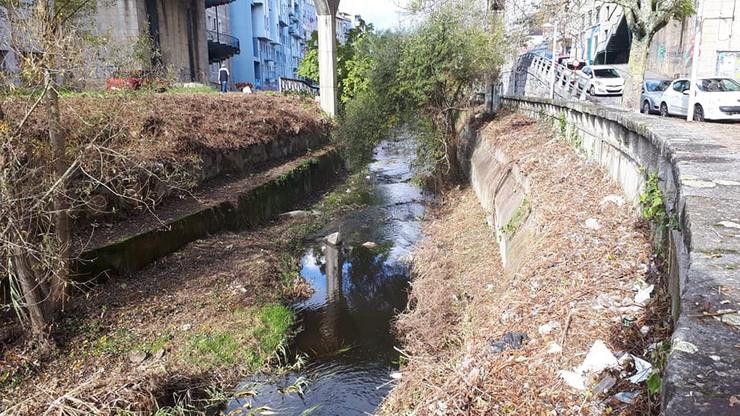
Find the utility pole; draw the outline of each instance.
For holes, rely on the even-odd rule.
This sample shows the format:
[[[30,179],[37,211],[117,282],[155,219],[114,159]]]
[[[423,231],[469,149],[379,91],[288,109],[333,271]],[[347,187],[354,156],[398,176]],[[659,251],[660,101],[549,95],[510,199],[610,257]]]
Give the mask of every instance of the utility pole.
[[[687,116],[687,121],[689,122],[693,121],[694,115],[694,109],[696,100],[697,84],[697,74],[699,65],[701,40],[703,29],[703,13],[704,3],[702,0],[698,0],[698,12],[696,18],[696,28],[693,48],[692,65],[690,80],[690,85],[688,101]]]

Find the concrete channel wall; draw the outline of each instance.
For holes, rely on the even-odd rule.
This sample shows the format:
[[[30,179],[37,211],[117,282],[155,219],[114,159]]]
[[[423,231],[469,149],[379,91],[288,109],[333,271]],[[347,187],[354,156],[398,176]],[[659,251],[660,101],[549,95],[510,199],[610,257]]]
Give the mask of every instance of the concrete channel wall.
[[[740,415],[740,366],[740,335],[737,310],[740,305],[740,154],[705,137],[696,137],[676,127],[676,123],[658,118],[601,107],[585,102],[552,100],[541,98],[508,96],[501,99],[502,106],[531,117],[545,120],[578,145],[585,157],[603,166],[637,208],[649,174],[656,174],[671,224],[663,234],[656,233],[656,241],[665,241],[675,332],[663,381],[662,410],[663,415]],[[469,147],[465,150],[471,182],[489,215],[488,221],[497,229],[506,270],[516,270],[516,260],[534,234],[527,202],[527,180],[507,156],[476,136],[474,126],[468,125],[460,134]]]
[[[251,227],[288,210],[334,181],[343,167],[343,162],[336,150],[330,149],[318,153],[284,174],[226,200],[203,207],[160,225],[123,238],[118,241],[98,247],[82,253],[76,267],[77,280],[86,280],[108,273],[124,275],[140,270],[151,263],[178,250],[193,241],[224,231],[236,232]]]

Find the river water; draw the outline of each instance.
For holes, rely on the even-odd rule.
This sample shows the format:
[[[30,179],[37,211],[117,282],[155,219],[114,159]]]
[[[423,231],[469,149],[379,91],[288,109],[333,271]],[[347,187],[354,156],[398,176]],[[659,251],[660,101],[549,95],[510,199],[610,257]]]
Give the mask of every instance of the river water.
[[[421,235],[424,196],[419,188],[411,183],[413,175],[411,163],[416,155],[413,140],[386,140],[376,148],[373,162],[369,165],[371,189],[373,202],[366,208],[350,213],[323,230],[322,236],[339,231],[342,237],[342,244],[336,247],[320,239],[309,244],[301,261],[302,274],[315,291],[311,297],[293,305],[302,328],[291,344],[291,352],[307,356],[307,365],[276,378],[253,378],[240,384],[239,391],[250,391],[250,395],[230,402],[225,414],[236,415],[267,414],[290,415],[345,416],[372,414],[393,386],[392,374],[398,369],[399,354],[393,349],[397,344],[392,332],[392,318],[406,306],[409,278],[408,259],[411,251]],[[301,385],[302,395],[290,386]]]

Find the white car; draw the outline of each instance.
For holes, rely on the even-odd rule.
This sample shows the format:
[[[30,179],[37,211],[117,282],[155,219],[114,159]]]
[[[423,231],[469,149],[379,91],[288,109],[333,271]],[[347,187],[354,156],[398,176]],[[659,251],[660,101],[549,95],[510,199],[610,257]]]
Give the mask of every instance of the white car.
[[[730,78],[698,78],[695,93],[694,120],[698,121],[711,120],[740,120],[740,83]],[[660,112],[662,116],[676,115],[687,116],[690,90],[690,81],[686,79],[676,79],[663,94],[661,98]]]
[[[619,73],[614,67],[602,65],[597,65],[593,66],[586,66],[580,71],[589,79],[588,83],[584,85],[585,80],[578,80],[582,88],[587,88],[588,93],[593,96],[598,95],[622,95],[625,81]]]

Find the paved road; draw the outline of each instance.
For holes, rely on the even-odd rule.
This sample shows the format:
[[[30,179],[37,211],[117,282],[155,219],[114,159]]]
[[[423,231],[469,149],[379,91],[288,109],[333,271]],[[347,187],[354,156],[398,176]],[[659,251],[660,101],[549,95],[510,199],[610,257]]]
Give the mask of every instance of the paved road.
[[[699,135],[704,135],[710,137],[719,143],[735,151],[740,152],[740,122],[688,122],[684,119],[672,116],[669,120],[675,123],[681,129],[687,129],[694,132]],[[621,96],[587,96],[588,101],[608,107],[621,109]],[[652,117],[659,117],[657,114]]]

